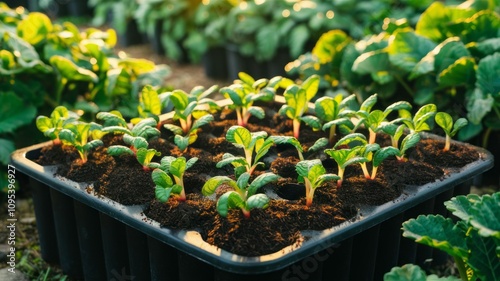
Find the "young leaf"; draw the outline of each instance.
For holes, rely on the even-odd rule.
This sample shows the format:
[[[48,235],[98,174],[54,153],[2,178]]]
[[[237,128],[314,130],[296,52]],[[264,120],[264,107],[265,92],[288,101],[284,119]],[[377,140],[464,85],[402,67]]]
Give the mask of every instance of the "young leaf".
[[[247,196],[251,196],[256,193],[258,189],[269,183],[274,182],[278,180],[279,176],[276,175],[270,172],[259,175],[255,178],[248,187]]]
[[[239,208],[243,210],[245,210],[246,205],[245,202],[237,192],[233,191],[229,191],[225,193],[218,199],[216,208],[217,208],[218,213],[223,217],[227,217],[228,211],[229,209],[234,208]]]
[[[214,176],[207,180],[203,186],[201,191],[204,196],[208,196],[214,193],[219,186],[223,184],[228,184],[234,188],[239,190],[239,188],[234,180],[226,176]]]
[[[226,134],[226,140],[234,144],[235,146],[243,148],[249,148],[252,138],[249,130],[241,126],[233,126],[228,129],[228,130]]]
[[[250,196],[247,200],[246,204],[246,208],[249,210],[256,208],[260,209],[264,209],[268,207],[270,199],[264,194],[257,194]]]

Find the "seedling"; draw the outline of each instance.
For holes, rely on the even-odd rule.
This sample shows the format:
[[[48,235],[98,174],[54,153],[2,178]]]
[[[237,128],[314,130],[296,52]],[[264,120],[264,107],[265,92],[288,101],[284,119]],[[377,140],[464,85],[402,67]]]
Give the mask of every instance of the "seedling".
[[[350,119],[342,114],[342,112],[346,107],[347,103],[356,98],[354,94],[344,99],[342,95],[338,94],[335,98],[326,96],[318,99],[315,103],[315,112],[316,116],[308,115],[300,119],[315,130],[329,131],[329,135],[328,140],[332,145],[335,138],[336,130],[337,126],[343,125],[348,127],[351,131],[354,127],[354,126]]]
[[[428,104],[422,106],[415,114],[413,118],[411,113],[407,110],[399,110],[400,118],[393,120],[392,123],[403,123],[407,126],[411,133],[416,132],[416,133],[430,130],[430,126],[427,122],[429,118],[433,117],[436,113],[437,109],[436,105],[432,104]]]
[[[337,181],[337,187],[340,188],[342,184],[346,167],[353,164],[366,162],[369,161],[367,157],[359,156],[360,146],[366,144],[366,139],[363,134],[354,133],[346,136],[337,142],[333,149],[327,149],[323,151],[332,158],[337,163],[338,167],[338,176],[341,177]],[[340,146],[346,146],[351,143],[356,141],[360,141],[360,145],[352,147],[340,149],[336,149]]]
[[[220,93],[224,95],[224,97],[229,99],[233,102],[228,107],[236,112],[238,125],[243,127],[247,126],[249,119],[252,115],[262,120],[265,116],[265,112],[261,107],[253,106],[254,102],[259,100],[272,101],[275,95],[276,88],[277,88],[282,77],[276,77],[270,80],[264,78],[256,80],[246,73],[240,72],[238,75],[240,79],[235,81],[235,83],[229,86],[220,89]]]
[[[404,132],[407,127],[405,124],[397,125],[392,123],[388,123],[382,127],[382,131],[387,134],[391,137],[391,143],[392,147],[399,149],[399,139],[403,136]]]
[[[173,104],[175,113],[173,119],[179,121],[180,126],[172,124],[165,124],[164,127],[175,134],[174,141],[181,151],[185,150],[188,146],[196,141],[198,136],[197,133],[200,127],[213,121],[213,117],[210,113],[219,108],[215,102],[207,96],[213,93],[217,88],[217,86],[213,86],[206,90],[204,87],[199,86],[193,88],[189,94],[182,90],[175,90],[167,94],[168,98]]]
[[[263,131],[257,132],[251,132],[244,127],[235,125],[229,128],[226,134],[226,140],[230,142],[237,147],[245,149],[244,150],[245,157],[235,156],[229,153],[225,153],[222,160],[217,163],[215,167],[219,168],[231,163],[235,169],[235,173],[237,177],[246,172],[251,175],[257,166],[265,164],[259,161],[262,157],[266,155],[270,148],[275,143],[271,137],[267,137],[267,133]],[[255,158],[253,156],[255,152]]]
[[[420,135],[417,133],[413,133],[409,134],[402,140],[401,147],[395,155],[399,162],[400,161],[405,161],[405,154],[407,150],[415,146],[420,140]]]
[[[87,162],[89,152],[94,148],[103,145],[103,143],[100,139],[96,139],[88,141],[92,131],[101,129],[101,125],[94,123],[89,123],[78,121],[65,124],[63,129],[59,133],[59,137],[64,144],[71,145],[75,147],[79,153],[81,162],[83,163]]]
[[[314,159],[312,160],[304,160],[299,162],[296,166],[296,170],[299,176],[298,182],[304,182],[306,193],[306,206],[311,206],[312,204],[315,190],[322,185],[325,181],[338,180],[341,178],[334,174],[327,174],[325,169],[323,165],[319,159]]]
[[[269,137],[274,141],[274,143],[278,145],[285,144],[289,144],[295,147],[297,151],[300,162],[301,161],[305,160],[303,155],[304,151],[303,147],[302,146],[298,140],[294,137],[288,136],[273,136]],[[319,138],[307,151],[307,152],[311,152],[318,151],[328,145],[328,139],[326,138]]]
[[[128,125],[119,112],[100,112],[96,115],[96,119],[103,120],[103,127],[102,131],[106,133],[117,133],[126,134],[135,137],[143,137],[148,141],[151,139],[160,135],[160,131],[156,127],[158,122],[152,117],[142,119],[131,128],[133,129],[129,129]]]
[[[383,161],[387,158],[391,156],[396,156],[400,154],[399,150],[391,146],[387,146],[389,147],[385,147],[381,148],[374,153],[372,163],[372,170],[371,174],[370,179],[374,180],[375,179],[377,174],[378,168]]]
[[[36,125],[39,130],[47,137],[48,137],[52,140],[54,145],[60,145],[61,143],[59,136],[60,131],[64,128],[64,125],[68,122],[70,122],[78,120],[78,116],[68,111],[66,107],[62,106],[57,106],[51,113],[50,117],[44,116],[38,116],[36,120]]]
[[[139,163],[142,165],[144,171],[148,171],[160,167],[160,164],[155,162],[151,162],[154,156],[159,156],[162,154],[154,149],[148,149],[148,143],[146,139],[138,136],[136,137],[126,134],[122,137],[124,142],[130,146],[116,145],[109,146],[107,150],[108,154],[113,156],[126,155],[124,154],[134,155]]]
[[[280,114],[285,115],[292,120],[293,124],[293,136],[297,139],[299,139],[300,129],[301,122],[303,114],[307,112],[309,107],[309,102],[314,98],[317,93],[319,85],[320,79],[318,75],[313,75],[308,78],[300,85],[293,84],[287,87],[283,95],[287,103],[283,105],[279,111]]]
[[[444,112],[438,112],[435,116],[435,118],[436,124],[440,126],[444,131],[446,135],[444,151],[448,151],[450,148],[451,142],[451,138],[462,128],[466,126],[468,122],[465,118],[461,118],[457,119],[454,124],[452,118],[448,113]]]
[[[384,111],[378,110],[371,110],[377,101],[377,95],[375,94],[365,100],[362,104],[360,108],[355,114],[359,119],[358,126],[364,124],[368,128],[369,132],[369,139],[368,143],[373,144],[376,140],[376,134],[383,130],[385,120],[390,113],[396,110],[402,111],[403,110],[407,111],[412,108],[411,104],[405,101],[400,101],[392,104],[387,107]]]
[[[146,118],[153,118],[159,125],[159,116],[164,108],[166,108],[168,103],[167,94],[163,93],[159,94],[157,90],[150,85],[143,86],[143,88],[139,96],[139,105],[137,106],[138,116],[140,117],[133,118],[131,121],[132,124],[137,124],[142,120]]]
[[[191,167],[197,162],[198,158],[194,157],[188,160],[182,156],[177,158],[170,156],[166,156],[161,159],[161,163],[159,169],[155,169],[152,173],[152,177],[153,181],[156,185],[155,190],[155,194],[157,199],[162,202],[166,202],[172,194],[177,194],[177,199],[180,201],[185,201],[186,197],[183,178],[185,171]],[[170,175],[174,178],[173,182]]]
[[[208,196],[214,193],[219,186],[225,184],[233,188],[235,190],[225,192],[217,201],[217,211],[221,216],[226,217],[229,209],[236,208],[240,208],[246,218],[250,218],[250,211],[255,208],[263,209],[268,207],[269,199],[266,195],[261,193],[257,194],[256,193],[260,188],[267,184],[278,180],[278,176],[272,173],[265,173],[258,176],[249,184],[251,173],[245,172],[238,177],[237,180],[232,179],[226,176],[216,176],[209,179],[202,188],[202,194]]]
[[[441,215],[421,215],[402,224],[403,236],[414,240],[417,242],[445,252],[454,258],[461,280],[500,280],[500,262],[499,255],[500,235],[500,220],[498,215],[500,211],[500,192],[480,196],[475,194],[457,196],[444,203],[446,207],[456,218],[446,218]]]

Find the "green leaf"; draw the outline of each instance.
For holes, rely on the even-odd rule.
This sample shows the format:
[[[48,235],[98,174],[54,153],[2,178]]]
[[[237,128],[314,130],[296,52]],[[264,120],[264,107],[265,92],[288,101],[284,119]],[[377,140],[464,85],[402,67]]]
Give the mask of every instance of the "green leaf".
[[[395,148],[391,146],[387,146],[389,147],[384,147],[374,153],[373,158],[373,166],[376,167],[380,166],[381,163],[387,158],[391,156],[395,156],[399,154],[400,153],[399,149]]]
[[[480,280],[500,280],[500,259],[497,254],[496,250],[498,246],[498,236],[497,241],[492,237],[485,237],[480,235],[475,231],[471,231],[470,235],[467,240],[467,246],[469,247],[470,253],[468,257],[467,263],[474,271],[474,273],[478,275]]]
[[[295,147],[299,152],[303,152],[303,149],[300,143],[295,137],[289,136],[270,136],[271,139],[273,139],[274,143],[278,145],[287,144],[289,144]]]
[[[3,165],[7,165],[9,162],[10,164],[10,156],[15,150],[16,149],[13,141],[4,138],[0,138],[0,163]]]
[[[480,201],[476,202],[472,207],[470,211],[472,218],[470,222],[473,226],[479,230],[479,234],[486,237],[492,236],[500,240],[500,218],[498,215],[500,211],[500,193],[497,192],[492,195],[483,195]]]
[[[315,112],[317,117],[324,121],[331,121],[337,118],[337,117],[339,113],[339,105],[335,99],[331,97],[327,97],[326,96],[319,98],[315,103]]]
[[[154,156],[159,156],[160,154],[160,152],[159,152],[154,149],[148,149],[141,147],[136,152],[136,157],[138,161],[141,165],[146,166],[150,163]]]
[[[318,117],[310,115],[306,115],[308,116],[303,116],[299,119],[309,126],[314,130],[318,130],[322,128],[321,120]]]
[[[483,91],[476,86],[476,87],[473,91],[468,100],[466,107],[468,111],[467,114],[467,119],[472,123],[476,125],[480,124],[485,116],[490,112],[495,102],[495,100],[491,94],[487,94],[482,92]]]
[[[393,267],[390,272],[386,273],[384,276],[384,281],[427,281],[426,273],[419,266],[411,264],[407,264],[400,267]]]
[[[442,250],[454,257],[461,258],[467,257],[468,248],[465,241],[465,232],[454,224],[454,223],[450,218],[446,219],[440,215],[427,215],[429,216],[420,215],[415,219],[411,219],[403,223],[403,236],[409,238],[413,239],[417,242],[426,245]]]
[[[249,113],[253,116],[259,119],[264,119],[265,117],[265,110],[260,107],[254,106],[252,106],[248,108],[248,113]]]
[[[319,76],[315,74],[310,76],[302,83],[301,88],[305,90],[306,103],[303,105],[305,108],[304,112],[305,111],[307,110],[308,105],[307,103],[313,98],[314,98],[317,93],[319,87],[320,81],[320,80]]]
[[[198,160],[198,158],[197,157],[194,157],[190,158],[188,161],[187,159],[186,166],[186,170],[192,167]]]
[[[423,58],[436,47],[436,43],[425,37],[419,35],[409,28],[396,31],[396,32],[389,40],[388,50],[390,62],[407,73],[411,72],[417,64]]]
[[[229,191],[225,193],[218,199],[216,208],[218,212],[222,217],[226,217],[228,213],[228,210],[234,208],[239,208],[244,209],[245,207],[245,202],[237,192],[233,191]]]
[[[470,212],[469,212],[475,202],[480,200],[480,196],[476,194],[470,194],[466,196],[461,195],[454,197],[444,203],[447,209],[452,212],[452,214],[456,216],[462,220],[468,222],[471,216]]]
[[[290,34],[289,41],[294,43],[288,45],[291,46],[290,53],[291,57],[297,57],[304,52],[303,46],[304,47],[306,42],[310,39],[310,35],[309,30],[306,24],[300,24],[293,29]]]
[[[246,204],[246,208],[249,210],[254,209],[264,209],[268,207],[270,199],[264,194],[257,194],[250,196],[247,200]]]
[[[261,141],[256,143],[255,150],[256,150],[256,154],[253,161],[254,163],[258,162],[261,158],[267,154],[269,150],[274,144],[274,140],[272,138],[268,138],[264,141],[262,138]]]
[[[186,169],[186,161],[185,157],[182,157],[182,156],[175,159],[170,163],[169,172],[173,175],[179,178],[182,178]]]
[[[203,126],[208,124],[214,120],[214,119],[213,115],[209,114],[205,114],[207,115],[204,115],[195,121],[192,126],[190,131],[193,131]]]
[[[477,81],[476,82],[476,88],[480,89],[484,95],[490,94],[498,97],[498,93],[500,93],[500,75],[499,77],[500,69],[500,54],[498,52],[494,54],[486,57],[481,60],[478,64],[476,74]]]
[[[233,155],[229,153],[226,153],[223,155],[223,159],[219,161],[216,165],[217,168],[220,168],[228,164],[231,164],[236,167],[239,166],[246,166],[251,164],[249,162],[248,164],[246,160],[244,157],[238,156],[233,156]]]
[[[47,38],[49,34],[53,31],[53,26],[48,16],[42,13],[36,12],[30,12],[28,16],[18,23],[17,30],[18,35],[25,40],[31,44],[36,45]]]
[[[151,174],[153,181],[156,185],[164,188],[169,187],[173,187],[171,186],[175,183],[172,180],[172,179],[166,172],[159,169],[155,169]]]
[[[129,148],[125,146],[119,145],[112,145],[114,146],[109,146],[107,149],[108,154],[109,154],[112,156],[118,156],[126,154],[133,155],[134,155],[134,152]]]
[[[56,68],[62,77],[67,79],[71,81],[81,81],[97,83],[99,79],[95,73],[91,71],[84,68],[78,66],[70,60],[64,57],[60,56],[54,56],[49,59],[51,65]]]
[[[143,117],[148,117],[152,115],[160,115],[162,110],[161,102],[158,94],[156,90],[150,85],[146,85],[142,90],[139,97],[139,102],[140,104],[138,108],[139,115]]]
[[[375,94],[370,96],[361,104],[360,109],[360,111],[368,112],[367,113],[371,111],[372,107],[376,104],[377,100],[377,95]]]
[[[309,147],[308,151],[310,152],[317,151],[324,148],[325,147],[329,144],[329,140],[327,138],[323,137],[315,141],[315,143],[310,147]]]
[[[181,127],[176,125],[170,124],[164,124],[163,126],[167,129],[174,133],[176,135],[182,135],[183,133],[183,131]]]
[[[181,90],[174,90],[169,96],[169,98],[173,105],[176,110],[183,111],[188,107],[189,101],[188,95],[185,91]]]
[[[180,134],[178,134],[174,136],[174,142],[179,149],[179,150],[183,151],[189,146],[190,142],[190,136],[183,136]]]
[[[471,57],[464,57],[459,59],[452,64],[441,72],[438,77],[438,83],[440,87],[454,87],[460,85],[468,85],[475,81],[475,70],[476,68],[475,59]]]
[[[277,181],[279,177],[271,172],[267,172],[256,177],[251,183],[248,188],[248,191],[247,196],[251,196],[256,193],[258,189],[269,183]]]
[[[412,147],[414,147],[420,140],[420,135],[417,133],[414,133],[407,135],[403,140],[401,144],[401,148],[400,150],[401,154],[403,154],[409,149]]]
[[[226,134],[226,140],[234,144],[235,146],[247,149],[249,148],[252,138],[252,137],[249,130],[241,126],[233,126],[228,129],[228,130]]]
[[[385,72],[389,71],[390,67],[389,56],[386,50],[375,50],[377,51],[366,52],[359,56],[354,62],[352,67],[352,71],[359,74],[375,74],[379,72]]]
[[[220,185],[227,183],[233,183],[232,187],[233,186],[236,186],[236,182],[232,179],[226,176],[216,176],[207,180],[203,186],[201,191],[204,196],[207,196],[213,194]]]
[[[363,145],[367,144],[367,142],[366,138],[363,134],[359,133],[354,133],[347,135],[342,138],[339,140],[337,142],[334,146],[334,148],[336,148],[343,145],[350,145],[351,142],[360,142],[362,146]]]
[[[435,118],[436,124],[440,126],[445,132],[449,136],[453,128],[453,121],[452,116],[445,112],[438,112],[437,114],[436,112]]]
[[[20,127],[27,124],[31,123],[35,117],[37,112],[36,107],[29,103],[26,103],[19,97],[13,92],[9,91],[10,92],[0,92],[0,134],[9,133],[13,132]]]

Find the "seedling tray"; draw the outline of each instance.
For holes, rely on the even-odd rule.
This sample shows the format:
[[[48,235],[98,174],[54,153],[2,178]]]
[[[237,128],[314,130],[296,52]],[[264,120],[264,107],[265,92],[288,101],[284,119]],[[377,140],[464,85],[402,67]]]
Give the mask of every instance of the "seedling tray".
[[[379,206],[364,206],[360,207],[357,217],[332,228],[321,231],[303,231],[304,241],[290,246],[275,253],[256,257],[247,257],[233,254],[204,242],[196,231],[173,230],[160,227],[158,223],[147,218],[143,213],[144,206],[125,206],[109,199],[97,196],[88,191],[88,185],[71,181],[54,175],[56,167],[39,165],[32,161],[39,157],[41,148],[51,144],[47,142],[17,150],[12,156],[12,163],[18,171],[30,176],[32,187],[38,190],[34,195],[35,205],[43,205],[41,213],[37,214],[43,255],[46,260],[59,260],[64,270],[74,275],[88,275],[85,259],[85,236],[90,230],[95,234],[86,238],[94,240],[96,249],[92,256],[104,250],[105,268],[97,269],[94,275],[107,274],[108,278],[118,274],[133,274],[134,263],[130,257],[136,243],[145,245],[135,247],[136,250],[143,251],[149,258],[148,270],[143,274],[151,278],[162,272],[155,272],[154,254],[151,245],[156,244],[164,247],[165,252],[173,250],[178,253],[177,262],[188,260],[200,264],[212,270],[223,272],[223,276],[230,274],[247,275],[280,273],[283,278],[293,273],[289,267],[298,264],[307,269],[306,261],[312,261],[310,268],[315,264],[314,272],[322,269],[319,265],[336,258],[344,259],[357,254],[352,252],[363,243],[363,236],[381,238],[369,243],[366,248],[360,250],[364,257],[369,257],[371,250],[374,259],[367,263],[374,263],[377,255],[377,247],[385,247],[381,239],[391,236],[383,233],[387,227],[394,229],[397,234],[392,236],[399,242],[401,223],[406,214],[416,215],[420,213],[435,212],[434,206],[454,195],[454,190],[463,183],[493,167],[493,157],[487,150],[464,143],[457,143],[478,151],[480,159],[458,170],[447,171],[445,178],[420,186],[407,186],[399,198]],[[392,266],[403,261],[407,252],[396,255],[386,267]],[[52,211],[48,202],[40,203],[37,196],[56,201],[62,198],[63,203],[57,204],[52,202]],[[69,249],[60,240],[66,236],[76,236],[69,243],[74,249]],[[81,225],[86,222],[83,218],[89,211],[93,215],[87,228]],[[125,245],[113,246],[118,236],[129,237],[128,241],[123,237]],[[348,256],[339,257],[345,246],[350,243]],[[50,235],[46,231],[55,231],[57,241],[51,241]],[[125,252],[105,253],[124,246]],[[368,271],[372,274],[379,271],[374,264]],[[430,202],[432,206],[426,209],[421,205]],[[48,226],[39,225],[45,220],[50,222]],[[409,262],[414,261],[418,256],[415,252]],[[44,214],[54,218],[54,223],[47,217],[43,218]],[[438,137],[428,134],[423,136],[427,138]],[[123,270],[120,266],[119,258],[123,260]],[[324,272],[318,275],[320,279],[326,276]],[[181,274],[182,270],[177,269],[179,276],[189,276]],[[356,266],[351,265],[351,279],[353,270]],[[396,249],[404,248],[403,242]],[[62,257],[64,250],[69,257]],[[57,218],[69,215],[69,219]],[[43,245],[44,239],[48,241],[48,245]],[[63,225],[58,227],[61,221],[66,221]],[[50,247],[59,249],[56,253]],[[68,204],[66,212],[63,207]],[[165,266],[165,260],[160,261]],[[95,261],[90,263],[95,267]],[[145,249],[149,245],[149,251]]]

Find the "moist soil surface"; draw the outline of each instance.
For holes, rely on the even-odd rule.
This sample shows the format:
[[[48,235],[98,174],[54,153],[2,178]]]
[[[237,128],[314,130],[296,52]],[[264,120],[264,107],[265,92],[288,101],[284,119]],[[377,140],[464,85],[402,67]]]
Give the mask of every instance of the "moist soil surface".
[[[449,151],[443,151],[444,141],[440,139],[423,139],[407,152],[405,162],[392,157],[387,158],[380,166],[376,178],[371,180],[365,178],[359,165],[348,166],[341,186],[337,187],[337,182],[327,182],[317,189],[311,207],[306,207],[304,186],[298,183],[294,165],[299,161],[295,148],[287,145],[273,146],[263,161],[266,166],[255,170],[253,177],[270,170],[281,177],[278,181],[265,186],[259,191],[268,194],[271,200],[267,209],[252,209],[250,217],[245,217],[239,209],[231,209],[226,217],[219,216],[216,209],[216,198],[202,196],[201,189],[206,180],[214,176],[222,175],[234,177],[234,169],[229,165],[216,169],[216,164],[226,152],[242,156],[244,151],[225,140],[226,130],[237,123],[234,112],[224,110],[214,115],[214,122],[199,129],[198,140],[184,151],[180,151],[173,143],[173,135],[161,126],[161,137],[150,141],[150,147],[161,152],[161,156],[157,156],[152,160],[159,163],[162,156],[183,156],[187,158],[197,157],[198,161],[187,171],[184,177],[187,200],[181,202],[174,196],[164,203],[155,199],[155,185],[151,178],[152,170],[144,169],[133,156],[112,157],[106,153],[106,147],[113,144],[124,144],[120,135],[106,135],[103,139],[105,145],[92,151],[86,163],[82,164],[77,153],[72,147],[57,145],[44,146],[38,163],[45,165],[59,164],[58,175],[75,181],[92,183],[89,193],[107,197],[125,205],[143,205],[145,215],[166,228],[198,230],[205,241],[233,253],[245,256],[257,256],[273,253],[303,240],[302,230],[323,230],[355,218],[361,206],[382,204],[394,200],[400,196],[407,185],[420,185],[442,179],[450,172],[476,160],[480,157],[476,151],[464,146],[452,145]],[[277,114],[278,104],[266,108],[266,117],[262,120],[251,118],[248,128],[251,132],[265,131],[270,135],[293,135],[291,121]],[[303,124],[301,128],[299,140],[303,144],[305,158],[316,158],[321,159],[328,173],[338,173],[336,163],[323,153],[307,153],[307,149],[320,137],[328,137],[325,133],[312,130]],[[386,136],[378,134],[377,141],[382,147],[391,142]],[[231,189],[226,184],[217,189],[216,197]]]

